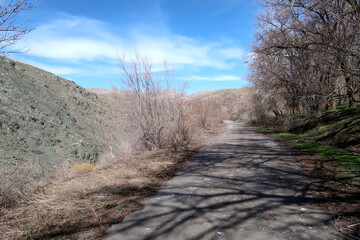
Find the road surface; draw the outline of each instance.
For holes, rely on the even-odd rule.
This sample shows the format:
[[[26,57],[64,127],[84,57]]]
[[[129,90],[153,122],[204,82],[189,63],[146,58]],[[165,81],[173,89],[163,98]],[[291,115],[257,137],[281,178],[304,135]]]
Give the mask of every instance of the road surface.
[[[266,136],[255,132],[253,128],[241,123],[227,122],[227,127],[221,135],[209,139],[199,153],[194,157],[170,180],[166,182],[154,196],[143,202],[144,209],[127,216],[122,223],[113,225],[107,232],[105,240],[174,239],[252,239],[348,239],[340,235],[332,228],[331,221],[333,217],[325,210],[315,204],[323,200],[307,195],[307,187],[313,179],[301,172],[295,160],[275,142]]]

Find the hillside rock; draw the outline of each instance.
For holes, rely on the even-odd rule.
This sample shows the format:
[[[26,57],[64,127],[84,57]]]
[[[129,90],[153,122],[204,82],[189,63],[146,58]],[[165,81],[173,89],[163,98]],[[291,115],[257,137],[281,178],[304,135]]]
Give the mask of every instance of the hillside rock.
[[[115,140],[120,133],[116,117],[106,103],[100,100],[97,95],[88,91],[72,82],[35,67],[6,58],[0,62],[0,164],[28,161],[38,161],[52,171],[65,161],[78,162],[85,161],[94,163],[98,160],[100,155],[108,150],[110,146],[118,150],[121,145]]]

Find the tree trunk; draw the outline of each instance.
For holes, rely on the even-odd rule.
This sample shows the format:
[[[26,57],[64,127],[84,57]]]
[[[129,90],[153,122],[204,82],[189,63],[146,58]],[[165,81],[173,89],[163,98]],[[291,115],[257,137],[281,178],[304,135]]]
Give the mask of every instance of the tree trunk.
[[[356,108],[356,104],[354,94],[350,95],[349,96],[349,108]]]
[[[347,94],[349,98],[349,108],[356,108],[355,95],[354,87],[353,86],[351,80],[349,76],[348,76],[344,79],[346,80],[347,88]]]
[[[330,110],[335,110],[336,108],[336,101],[334,100],[332,100],[329,107]]]
[[[278,108],[275,108],[277,109],[273,110],[273,112],[275,115],[276,116],[281,116],[282,115],[282,111]]]

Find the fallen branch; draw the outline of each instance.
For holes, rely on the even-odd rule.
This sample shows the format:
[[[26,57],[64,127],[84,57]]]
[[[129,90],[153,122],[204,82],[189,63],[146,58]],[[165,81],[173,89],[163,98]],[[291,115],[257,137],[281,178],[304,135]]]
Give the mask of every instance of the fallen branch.
[[[344,227],[346,228],[352,228],[360,225],[360,221],[359,223],[352,224],[347,226]]]

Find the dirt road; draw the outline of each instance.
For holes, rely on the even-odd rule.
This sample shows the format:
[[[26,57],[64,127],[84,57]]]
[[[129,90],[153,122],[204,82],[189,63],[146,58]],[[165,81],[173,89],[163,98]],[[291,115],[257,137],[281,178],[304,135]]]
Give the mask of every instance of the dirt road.
[[[245,239],[348,239],[339,235],[331,226],[332,216],[327,211],[316,206],[316,201],[321,203],[322,199],[311,197],[306,193],[307,187],[313,179],[300,172],[296,162],[270,138],[255,132],[253,128],[240,123],[227,122],[227,127],[223,134],[210,139],[204,148],[169,181],[165,183],[153,197],[143,202],[144,209],[128,216],[122,223],[114,225],[107,231],[106,240],[135,239]]]

